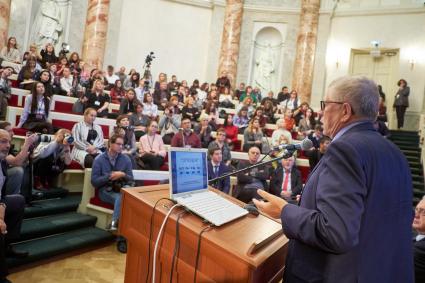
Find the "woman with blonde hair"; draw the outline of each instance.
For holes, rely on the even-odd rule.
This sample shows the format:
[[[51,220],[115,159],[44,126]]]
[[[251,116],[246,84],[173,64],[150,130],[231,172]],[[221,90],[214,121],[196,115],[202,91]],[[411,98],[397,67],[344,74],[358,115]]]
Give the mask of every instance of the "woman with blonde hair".
[[[248,152],[248,151],[251,147],[255,145],[256,146],[260,149],[261,152],[262,148],[262,143],[264,135],[260,127],[260,123],[259,119],[256,117],[250,121],[248,126],[245,130],[244,133],[244,140],[243,151]]]
[[[74,125],[72,129],[72,134],[74,138],[74,146],[71,153],[72,159],[79,163],[82,167],[87,168],[91,168],[95,157],[101,152],[105,151],[105,147],[102,128],[98,125],[94,123],[97,115],[96,109],[92,108],[87,108],[84,112],[84,116],[82,121]]]

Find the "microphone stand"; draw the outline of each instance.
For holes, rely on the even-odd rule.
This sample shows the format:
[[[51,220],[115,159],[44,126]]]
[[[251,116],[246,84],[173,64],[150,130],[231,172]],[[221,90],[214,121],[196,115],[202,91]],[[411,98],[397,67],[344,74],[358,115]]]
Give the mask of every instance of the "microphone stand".
[[[211,184],[214,183],[223,179],[237,174],[257,167],[271,163],[275,161],[279,161],[279,160],[288,158],[292,156],[296,150],[295,149],[293,150],[285,150],[283,154],[282,155],[272,159],[254,164],[238,170],[233,171],[212,179],[208,181],[210,185]]]

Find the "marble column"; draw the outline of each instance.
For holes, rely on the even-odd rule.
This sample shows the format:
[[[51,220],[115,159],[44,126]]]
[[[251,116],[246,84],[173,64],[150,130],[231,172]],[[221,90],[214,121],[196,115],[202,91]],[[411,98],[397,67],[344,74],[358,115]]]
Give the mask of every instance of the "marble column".
[[[10,14],[11,2],[11,0],[0,0],[0,51],[7,43],[8,31]]]
[[[242,21],[243,11],[243,0],[226,0],[226,4],[225,13],[224,23],[221,46],[219,61],[218,77],[220,77],[223,71],[225,71],[230,81],[233,88],[235,87],[235,82],[237,74],[237,67],[239,52],[239,48],[241,32]]]
[[[297,38],[296,57],[293,70],[292,87],[294,89],[298,92],[299,97],[302,102],[310,102],[312,88],[314,64],[316,48],[317,38],[318,24],[320,4],[320,0],[302,0],[299,29]]]
[[[103,61],[104,57],[107,34],[108,26],[108,16],[109,12],[110,0],[88,0],[88,4],[86,22],[82,52],[82,56],[83,60],[88,65],[90,70],[94,68],[103,68]]]

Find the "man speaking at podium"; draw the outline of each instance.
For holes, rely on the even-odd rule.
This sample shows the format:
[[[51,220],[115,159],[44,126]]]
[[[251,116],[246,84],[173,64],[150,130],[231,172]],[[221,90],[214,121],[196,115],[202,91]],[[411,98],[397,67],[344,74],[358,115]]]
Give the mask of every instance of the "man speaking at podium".
[[[412,187],[410,171],[406,159],[396,147],[375,131],[372,124],[378,114],[378,89],[374,82],[364,77],[347,77],[337,79],[331,83],[322,103],[324,134],[333,139],[326,153],[311,173],[303,190],[299,206],[288,203],[284,200],[260,190],[259,193],[267,202],[253,200],[260,210],[276,218],[281,218],[283,231],[290,240],[284,276],[284,283],[301,282],[413,282],[412,235],[411,227],[412,217]]]

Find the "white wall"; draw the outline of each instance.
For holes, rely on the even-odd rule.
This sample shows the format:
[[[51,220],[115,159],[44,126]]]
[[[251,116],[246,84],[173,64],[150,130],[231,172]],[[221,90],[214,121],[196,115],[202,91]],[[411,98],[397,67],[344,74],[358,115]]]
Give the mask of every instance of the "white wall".
[[[331,30],[330,39],[328,44],[326,60],[327,71],[326,86],[335,78],[349,73],[350,53],[352,49],[359,49],[372,47],[370,43],[373,40],[380,40],[382,48],[391,48],[400,50],[399,59],[399,63],[396,67],[400,78],[406,79],[411,88],[410,106],[407,111],[414,112],[420,112],[422,109],[425,84],[424,76],[425,70],[425,11],[421,8],[422,12],[417,13],[364,16],[360,15],[354,16],[336,16],[333,20]],[[415,66],[412,70],[409,62],[412,58],[415,62]],[[387,93],[387,96],[394,96],[395,93]],[[396,86],[397,81],[394,81],[394,90]],[[339,63],[337,68],[336,64],[337,60]]]
[[[180,79],[187,79],[190,83],[196,78],[203,82],[206,78],[207,61],[209,48],[209,38],[212,9],[160,0],[123,0],[122,7],[120,33],[116,55],[116,66],[124,66],[141,71],[146,56],[150,51],[154,51],[156,57],[152,65],[152,74],[155,80],[160,72],[166,72],[170,77],[173,73]]]

